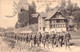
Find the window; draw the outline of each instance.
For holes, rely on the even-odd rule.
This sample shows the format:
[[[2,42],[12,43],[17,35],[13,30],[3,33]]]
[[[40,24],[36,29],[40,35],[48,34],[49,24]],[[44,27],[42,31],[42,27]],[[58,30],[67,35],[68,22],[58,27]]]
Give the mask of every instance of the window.
[[[62,24],[60,24],[60,27],[62,27]]]
[[[58,27],[57,23],[56,26],[57,27]]]
[[[40,24],[41,26],[41,21]]]
[[[64,20],[60,20],[60,22],[64,22]]]
[[[63,24],[63,27],[65,27],[65,24]]]
[[[52,26],[55,28],[55,25]]]
[[[52,29],[52,24],[51,27]]]
[[[41,26],[40,29],[41,31]]]
[[[45,27],[43,27],[43,31],[45,31]]]
[[[64,25],[63,23],[63,27],[66,27]]]
[[[54,20],[53,23],[56,23],[56,20]]]
[[[59,24],[57,26],[59,29]]]
[[[56,20],[58,24],[60,21],[60,20]]]

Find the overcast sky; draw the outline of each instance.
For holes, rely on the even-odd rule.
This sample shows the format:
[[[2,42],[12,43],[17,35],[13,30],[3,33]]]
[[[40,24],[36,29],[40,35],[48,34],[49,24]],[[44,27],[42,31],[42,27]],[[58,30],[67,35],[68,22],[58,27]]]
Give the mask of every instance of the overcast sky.
[[[9,16],[13,15],[13,10],[14,12],[13,7],[14,9],[13,5],[13,1],[15,1],[18,5],[19,0],[0,0],[0,27],[4,27],[5,28],[10,27],[14,27],[16,22],[17,22],[18,19],[17,18],[18,16],[17,15],[11,18],[6,17],[6,15]],[[46,4],[50,2],[43,2],[46,0],[44,0],[41,2],[37,2],[37,0],[28,0],[28,3],[32,3],[30,2],[35,1],[35,3],[37,7],[37,12],[42,12],[43,11],[44,13],[46,5]],[[54,7],[60,4],[56,1],[61,1],[59,0],[51,0],[49,1],[54,1],[56,2],[52,2],[51,8],[52,7]],[[73,3],[77,3],[79,7],[80,5],[80,0],[72,0]],[[23,1],[24,1],[25,0],[23,0]]]

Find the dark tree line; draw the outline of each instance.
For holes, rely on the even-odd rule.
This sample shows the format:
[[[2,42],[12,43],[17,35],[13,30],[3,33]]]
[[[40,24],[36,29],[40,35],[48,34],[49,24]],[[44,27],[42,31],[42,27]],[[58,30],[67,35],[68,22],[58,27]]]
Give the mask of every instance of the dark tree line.
[[[29,9],[27,10],[24,8],[23,7],[21,8],[19,13],[18,14],[18,21],[15,26],[16,28],[20,27],[24,27],[28,25],[29,25],[29,21],[31,18],[31,14],[36,13],[36,7],[35,2],[32,2],[31,6],[29,3],[28,6]]]

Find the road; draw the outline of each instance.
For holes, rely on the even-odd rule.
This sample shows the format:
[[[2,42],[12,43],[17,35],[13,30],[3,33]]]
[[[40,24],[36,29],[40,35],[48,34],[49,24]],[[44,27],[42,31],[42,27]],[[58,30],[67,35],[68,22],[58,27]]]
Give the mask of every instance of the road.
[[[12,48],[8,45],[10,42],[7,41],[4,41],[7,40],[8,40],[2,37],[0,37],[0,52],[80,52],[80,47],[79,46],[70,46],[70,49],[69,48],[65,48],[65,46],[62,47],[54,47],[53,49],[51,46],[50,48],[45,48],[45,49],[43,47],[37,48],[37,47],[33,47],[33,48],[28,47],[28,45],[26,43],[17,42],[14,48]],[[4,40],[5,39],[5,40]]]

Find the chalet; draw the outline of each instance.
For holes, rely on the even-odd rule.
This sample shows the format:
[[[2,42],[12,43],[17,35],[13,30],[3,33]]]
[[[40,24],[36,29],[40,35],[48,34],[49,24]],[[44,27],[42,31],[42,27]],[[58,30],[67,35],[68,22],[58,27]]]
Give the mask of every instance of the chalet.
[[[38,18],[38,31],[41,32],[48,32],[55,31],[59,32],[62,31],[66,31],[67,28],[66,27],[67,22],[65,17],[61,12],[59,9],[55,9],[55,10],[43,13],[40,13],[39,17]]]

